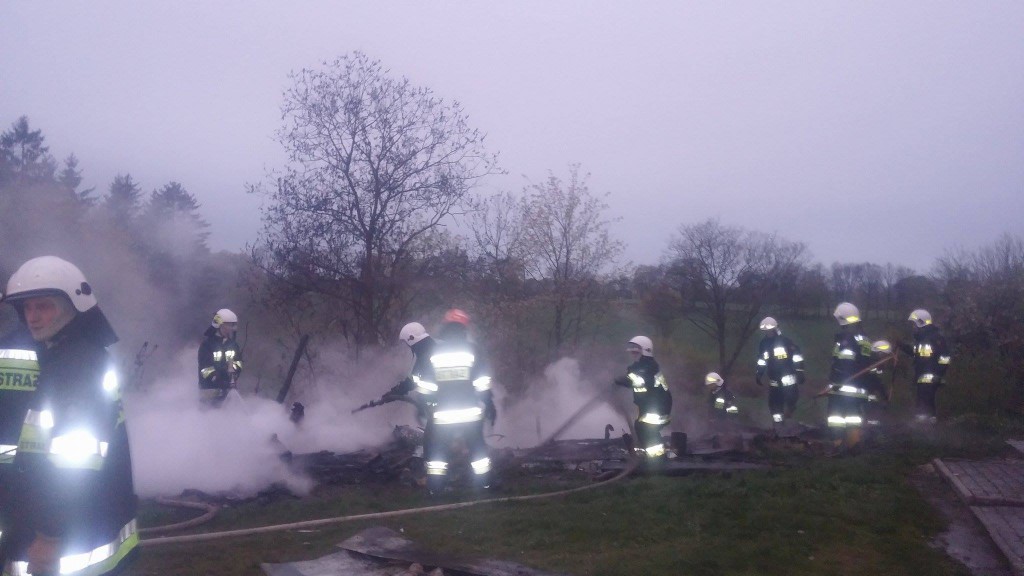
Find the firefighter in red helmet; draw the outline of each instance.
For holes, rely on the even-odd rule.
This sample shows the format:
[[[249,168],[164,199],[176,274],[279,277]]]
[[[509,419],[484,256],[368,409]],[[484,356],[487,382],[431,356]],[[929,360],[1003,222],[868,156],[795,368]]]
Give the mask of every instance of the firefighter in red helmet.
[[[491,387],[491,374],[480,348],[469,339],[469,315],[458,309],[450,309],[445,314],[436,345],[429,358],[430,363],[429,376],[420,379],[418,388],[427,399],[429,408],[424,440],[424,451],[428,488],[433,494],[442,490],[446,484],[452,459],[451,451],[453,443],[461,437],[468,447],[474,485],[481,487],[490,486],[491,462],[483,435],[483,426],[486,419],[493,426],[496,416]]]

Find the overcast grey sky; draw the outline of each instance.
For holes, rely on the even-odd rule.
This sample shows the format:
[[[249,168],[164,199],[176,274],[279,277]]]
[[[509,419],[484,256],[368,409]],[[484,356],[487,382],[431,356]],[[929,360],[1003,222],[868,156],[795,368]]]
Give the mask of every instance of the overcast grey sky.
[[[459,100],[510,174],[492,179],[486,188],[516,190],[578,161],[591,175],[591,191],[611,193],[612,213],[623,217],[613,231],[629,245],[627,256],[637,263],[655,263],[679,225],[710,218],[807,242],[817,261],[890,261],[924,270],[949,247],[977,248],[1005,232],[1023,232],[1024,191],[1024,1],[735,2],[334,2],[185,1],[153,2],[95,0],[88,2],[5,2],[0,5],[0,124],[5,131],[20,114],[42,129],[55,156],[78,155],[87,185],[104,192],[116,173],[130,172],[146,193],[175,179],[198,197],[212,226],[211,246],[235,251],[257,237],[260,201],[243,190],[284,161],[274,137],[288,73],[358,49],[442,97]]]

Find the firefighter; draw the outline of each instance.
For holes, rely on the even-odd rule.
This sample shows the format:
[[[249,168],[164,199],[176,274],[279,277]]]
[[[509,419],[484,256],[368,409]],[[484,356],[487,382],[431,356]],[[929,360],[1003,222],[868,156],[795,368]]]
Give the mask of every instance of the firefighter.
[[[485,488],[490,485],[491,463],[483,434],[484,421],[488,420],[493,428],[497,413],[492,397],[490,372],[482,353],[469,339],[469,317],[463,310],[451,309],[446,312],[439,334],[439,339],[429,357],[429,367],[416,383],[416,390],[424,397],[427,408],[427,423],[424,434],[424,455],[428,489],[433,494],[440,492],[447,482],[455,445],[461,440],[468,451],[474,486]]]
[[[735,395],[727,388],[723,379],[717,372],[710,372],[704,377],[705,386],[710,390],[709,403],[709,408],[710,420],[714,423],[720,423],[727,422],[739,414],[739,409],[735,403]]]
[[[421,323],[417,322],[411,322],[402,327],[398,338],[408,346],[414,357],[414,362],[409,375],[394,386],[385,394],[382,400],[389,401],[400,398],[412,398],[413,402],[417,407],[417,417],[421,424],[425,422],[428,408],[433,407],[428,404],[434,400],[433,391],[419,385],[424,379],[429,380],[432,369],[430,359],[433,353],[436,343]]]
[[[877,340],[871,344],[871,369],[864,373],[862,382],[867,394],[867,401],[864,405],[864,425],[877,427],[882,424],[882,418],[886,405],[890,398],[890,394],[883,380],[885,364],[885,360],[894,358],[892,346],[888,340]]]
[[[868,399],[868,392],[865,386],[865,376],[871,364],[872,350],[872,343],[863,333],[859,310],[852,303],[842,302],[836,308],[833,315],[840,326],[840,331],[835,335],[833,349],[833,359],[829,375],[827,421],[829,428],[832,432],[835,445],[853,449],[859,445],[864,417],[864,406]]]
[[[921,423],[934,424],[936,420],[936,395],[939,387],[945,383],[945,376],[951,359],[950,350],[946,340],[932,320],[931,314],[925,309],[915,309],[907,319],[914,325],[914,346],[903,343],[899,344],[899,349],[912,356],[916,389],[916,406],[915,421]]]
[[[76,266],[52,255],[26,261],[10,278],[4,301],[14,305],[36,344],[39,371],[35,394],[24,417],[14,461],[13,489],[17,496],[4,512],[0,560],[10,562],[10,573],[44,575],[101,575],[121,570],[138,543],[135,515],[137,500],[134,492],[128,440],[118,378],[106,348],[118,340],[116,334],[99,307],[91,286]]]
[[[14,462],[24,420],[34,398],[39,370],[34,341],[26,328],[19,323],[19,327],[0,340],[0,542],[2,542],[2,530],[12,522],[9,516],[10,508],[19,496],[15,489],[16,480]],[[0,550],[0,570],[3,569],[3,550]]]
[[[763,385],[763,380],[767,377],[769,388],[768,404],[774,426],[781,424],[787,419],[792,418],[799,396],[799,386],[805,381],[803,357],[798,346],[790,339],[782,334],[777,321],[771,317],[765,317],[758,327],[766,333],[759,345],[755,380],[758,385]]]
[[[208,406],[219,407],[227,396],[230,390],[235,388],[242,369],[242,352],[236,340],[237,314],[225,308],[219,310],[214,316],[210,326],[206,331],[198,352],[198,368],[200,397],[202,402]]]
[[[640,335],[628,340],[627,350],[633,361],[627,368],[627,374],[615,379],[615,384],[632,389],[634,402],[638,408],[638,416],[634,424],[637,436],[637,450],[642,451],[645,464],[658,464],[666,458],[665,445],[660,432],[670,421],[672,398],[665,379],[653,355],[653,344],[650,338]]]

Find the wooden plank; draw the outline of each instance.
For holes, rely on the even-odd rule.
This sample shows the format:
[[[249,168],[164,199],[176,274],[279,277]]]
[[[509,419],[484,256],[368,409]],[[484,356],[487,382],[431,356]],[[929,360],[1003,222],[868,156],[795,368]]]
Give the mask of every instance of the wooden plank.
[[[959,473],[956,471],[959,467],[956,462],[947,463],[939,458],[935,458],[932,463],[936,468],[947,480],[953,487],[962,500],[969,505],[974,504],[972,491],[966,486],[959,476]]]
[[[1016,507],[984,506],[970,506],[972,512],[984,526],[995,544],[1006,557],[1015,573],[1019,576],[1024,576],[1024,543],[1022,539],[1024,531],[1024,509]]]
[[[1024,463],[997,461],[972,462],[968,461],[945,461],[936,458],[933,463],[954,488],[964,501],[972,505],[1024,506]]]

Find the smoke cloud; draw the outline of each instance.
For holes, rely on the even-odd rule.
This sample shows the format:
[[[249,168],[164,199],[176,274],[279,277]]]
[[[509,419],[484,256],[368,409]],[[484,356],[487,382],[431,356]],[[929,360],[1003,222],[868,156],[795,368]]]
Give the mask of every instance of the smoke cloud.
[[[184,349],[178,355],[168,378],[157,378],[145,391],[126,394],[125,403],[137,493],[144,497],[179,495],[186,488],[211,493],[250,496],[276,483],[300,495],[308,492],[315,483],[278,457],[286,449],[296,454],[326,451],[344,453],[383,444],[390,440],[392,426],[414,422],[414,412],[408,404],[397,403],[354,414],[350,411],[366,400],[379,396],[391,386],[387,377],[392,371],[383,358],[364,357],[362,362],[352,364],[340,353],[327,354],[315,385],[305,387],[302,396],[306,418],[297,426],[289,420],[288,407],[265,398],[232,394],[218,410],[200,406],[196,376],[196,348]],[[348,374],[349,386],[337,386],[339,373]]]
[[[543,375],[529,385],[526,396],[516,400],[504,398],[500,388],[496,388],[495,392],[499,406],[506,406],[505,414],[500,414],[493,433],[500,434],[505,438],[489,438],[491,445],[523,448],[533,446],[545,440],[553,434],[595,396],[604,395],[607,401],[599,403],[587,412],[580,414],[578,419],[560,434],[558,439],[582,439],[603,438],[606,425],[611,424],[615,430],[613,436],[628,432],[628,421],[633,418],[627,415],[628,392],[611,390],[611,382],[596,382],[582,375],[579,361],[574,358],[562,358],[544,368]]]

